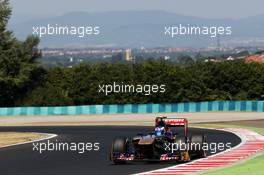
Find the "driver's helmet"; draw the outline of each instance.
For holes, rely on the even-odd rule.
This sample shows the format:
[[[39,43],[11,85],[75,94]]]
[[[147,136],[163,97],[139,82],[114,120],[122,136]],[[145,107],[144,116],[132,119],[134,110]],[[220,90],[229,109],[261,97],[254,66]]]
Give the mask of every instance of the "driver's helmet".
[[[162,119],[158,121],[157,124],[157,125],[155,129],[155,134],[156,136],[160,136],[164,135],[165,131],[165,123]]]
[[[164,135],[165,131],[164,127],[156,127],[155,130],[155,136],[160,136]]]

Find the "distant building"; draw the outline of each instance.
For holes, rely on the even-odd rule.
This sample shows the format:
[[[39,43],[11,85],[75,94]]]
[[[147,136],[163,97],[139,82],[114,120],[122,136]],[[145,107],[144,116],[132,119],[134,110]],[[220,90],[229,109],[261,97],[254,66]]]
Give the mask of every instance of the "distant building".
[[[133,57],[132,56],[132,50],[130,49],[126,49],[125,54],[125,60],[128,61],[132,61]]]
[[[232,56],[228,56],[230,57],[226,58],[227,61],[231,61],[235,60]]]
[[[204,62],[212,62],[217,63],[221,62],[221,60],[213,58],[207,58],[209,59],[205,59]]]
[[[264,54],[255,54],[257,55],[252,55],[245,58],[245,61],[248,62],[257,62],[264,63]]]
[[[205,60],[203,61],[205,62],[209,62],[218,63],[222,62],[222,60],[218,58],[214,57],[209,57]]]
[[[170,58],[170,56],[166,56],[165,55],[164,60],[169,60]]]

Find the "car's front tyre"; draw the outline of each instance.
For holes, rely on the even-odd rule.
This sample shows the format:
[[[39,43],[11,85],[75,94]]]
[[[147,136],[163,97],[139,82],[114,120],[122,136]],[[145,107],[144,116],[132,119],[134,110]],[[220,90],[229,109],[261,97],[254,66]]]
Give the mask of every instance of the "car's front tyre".
[[[128,150],[128,138],[124,137],[117,137],[119,138],[115,138],[112,143],[112,147],[110,155],[110,159],[116,164],[122,164],[127,163],[125,162],[127,161],[123,160],[116,159],[115,154],[126,154]]]

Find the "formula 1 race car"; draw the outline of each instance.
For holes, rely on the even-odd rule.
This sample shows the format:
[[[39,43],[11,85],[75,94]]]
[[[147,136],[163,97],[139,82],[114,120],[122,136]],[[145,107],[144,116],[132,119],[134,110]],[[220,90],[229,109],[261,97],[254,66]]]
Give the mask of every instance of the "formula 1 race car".
[[[155,120],[155,131],[151,133],[147,134],[139,134],[133,137],[118,137],[113,140],[110,155],[110,160],[117,164],[123,164],[130,161],[170,161],[187,162],[195,158],[202,158],[206,157],[206,150],[203,149],[203,145],[206,144],[206,139],[205,135],[193,135],[189,137],[188,130],[188,123],[187,119],[181,118],[177,118],[157,117]],[[182,133],[177,133],[171,130],[177,127],[181,127],[185,131]]]

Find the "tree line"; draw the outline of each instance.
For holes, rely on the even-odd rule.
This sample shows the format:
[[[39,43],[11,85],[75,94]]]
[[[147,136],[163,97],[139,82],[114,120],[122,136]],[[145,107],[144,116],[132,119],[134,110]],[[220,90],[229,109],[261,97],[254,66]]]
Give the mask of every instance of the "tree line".
[[[102,63],[95,64],[91,63],[85,63],[72,68],[56,68],[45,70],[39,72],[38,80],[28,80],[28,82],[35,82],[32,84],[28,83],[27,91],[17,91],[12,93],[17,93],[17,99],[10,99],[10,105],[21,106],[50,106],[73,105],[106,104],[143,103],[168,103],[198,101],[231,100],[264,100],[264,64],[256,63],[246,63],[242,61],[228,61],[220,63],[205,63],[201,62],[188,65],[181,65],[161,60],[159,61],[147,61],[143,63],[136,64],[114,63],[116,64]],[[99,85],[112,84],[114,82],[121,84],[148,85],[165,85],[166,89],[165,93],[153,93],[149,95],[142,93],[111,93],[107,95],[104,93],[99,92]],[[7,95],[5,96],[8,98],[12,97]],[[15,88],[10,91],[15,91]],[[3,95],[8,92],[7,90]]]

